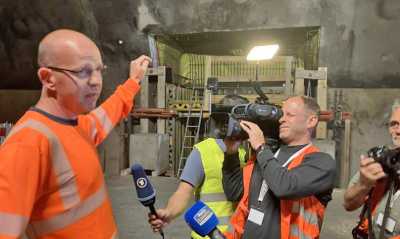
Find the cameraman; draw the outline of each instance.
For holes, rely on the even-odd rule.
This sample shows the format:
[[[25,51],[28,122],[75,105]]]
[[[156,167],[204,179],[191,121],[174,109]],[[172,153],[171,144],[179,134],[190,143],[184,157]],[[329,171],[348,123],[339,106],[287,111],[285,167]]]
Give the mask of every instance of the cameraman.
[[[344,195],[344,206],[347,211],[352,211],[357,209],[363,205],[368,201],[370,191],[372,190],[371,197],[371,202],[372,208],[370,209],[372,213],[373,228],[376,237],[380,229],[383,217],[388,196],[387,177],[380,163],[374,161],[374,159],[361,155],[360,160],[360,167],[359,171],[350,181],[349,186]],[[392,139],[393,147],[400,147],[400,103],[397,99],[393,104],[388,128]],[[400,221],[400,208],[396,199],[398,194],[396,195],[391,198],[392,206],[386,226]],[[362,219],[356,229],[359,234],[364,235],[364,238],[368,238],[368,223],[365,211],[361,217]],[[392,238],[396,235],[400,235],[400,228],[397,224],[395,227],[388,227],[384,238]],[[398,184],[396,188],[398,190]],[[397,206],[392,207],[397,204]]]
[[[249,141],[256,154],[241,172],[238,162],[225,160],[223,167],[223,180],[224,190],[229,200],[241,199],[231,221],[234,230],[231,234],[227,234],[228,238],[257,238],[261,239],[318,238],[320,233],[325,208],[331,197],[331,193],[334,185],[336,162],[327,154],[319,151],[311,142],[312,135],[318,123],[318,117],[320,109],[317,103],[311,98],[302,96],[288,98],[283,105],[283,115],[280,119],[279,137],[287,145],[282,145],[274,155],[271,150],[266,144],[263,133],[257,124],[246,121],[241,121],[241,127],[249,134]]]

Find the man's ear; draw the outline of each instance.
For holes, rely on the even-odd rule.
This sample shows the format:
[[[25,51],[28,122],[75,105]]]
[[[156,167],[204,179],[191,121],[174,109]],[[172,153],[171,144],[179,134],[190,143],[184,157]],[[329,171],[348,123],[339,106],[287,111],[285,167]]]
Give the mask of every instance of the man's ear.
[[[317,126],[318,122],[318,116],[316,115],[312,115],[310,116],[309,116],[307,124],[308,128],[315,128]]]
[[[52,71],[49,69],[44,67],[40,67],[38,70],[37,75],[38,73],[38,77],[44,87],[50,90],[55,90],[55,79],[52,74]]]

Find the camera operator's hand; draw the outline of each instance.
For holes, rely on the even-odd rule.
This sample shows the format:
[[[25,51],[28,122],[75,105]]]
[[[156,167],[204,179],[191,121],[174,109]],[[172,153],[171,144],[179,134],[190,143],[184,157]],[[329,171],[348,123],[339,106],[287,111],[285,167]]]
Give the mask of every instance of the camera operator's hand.
[[[249,135],[249,139],[248,140],[250,143],[253,149],[257,150],[261,145],[266,143],[265,140],[264,136],[262,131],[257,124],[247,121],[242,120],[241,122],[240,120],[240,125],[245,132]]]
[[[371,189],[376,183],[376,181],[380,179],[385,177],[386,175],[383,170],[382,166],[372,158],[369,158],[363,155],[361,155],[360,160],[360,184],[368,189]]]

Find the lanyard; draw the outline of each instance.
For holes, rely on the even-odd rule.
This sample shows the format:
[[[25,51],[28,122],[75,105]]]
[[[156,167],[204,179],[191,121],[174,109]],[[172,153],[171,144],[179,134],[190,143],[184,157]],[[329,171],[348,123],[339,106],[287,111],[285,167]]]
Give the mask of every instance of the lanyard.
[[[260,191],[258,198],[258,202],[261,203],[263,200],[269,188],[265,180],[266,179],[263,179]],[[285,167],[291,162],[301,153],[311,146],[311,143],[307,145],[300,150],[293,154],[282,166],[283,167]],[[278,149],[278,151],[274,154],[274,158],[277,158],[280,152],[280,149]],[[400,196],[400,192],[399,195],[396,197]]]
[[[400,190],[396,190],[398,191],[393,195],[392,200],[390,203],[390,208],[393,208],[393,206],[396,200],[399,198],[400,194]]]

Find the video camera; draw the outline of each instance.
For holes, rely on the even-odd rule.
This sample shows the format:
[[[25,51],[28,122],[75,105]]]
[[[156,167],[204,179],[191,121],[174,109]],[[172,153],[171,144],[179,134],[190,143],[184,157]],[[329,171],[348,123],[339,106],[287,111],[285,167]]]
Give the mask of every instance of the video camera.
[[[248,138],[247,133],[240,127],[239,120],[246,120],[257,124],[262,130],[264,135],[267,139],[267,143],[273,151],[277,150],[279,147],[279,119],[282,117],[283,113],[280,106],[269,103],[268,97],[263,92],[260,84],[257,80],[252,82],[255,92],[260,96],[256,98],[255,103],[249,103],[246,98],[236,95],[228,95],[225,97],[227,102],[220,104],[217,106],[212,107],[213,115],[214,119],[218,120],[225,123],[223,127],[224,136],[237,138],[238,139],[244,140]],[[213,89],[217,88],[217,80],[211,81],[209,80],[208,84],[213,83]]]
[[[379,146],[371,148],[368,152],[368,156],[372,158],[381,165],[385,173],[389,175],[395,175],[400,176],[400,147],[392,149],[386,146]]]
[[[283,113],[280,107],[277,105],[269,103],[257,104],[259,103],[250,103],[246,104],[238,104],[233,107],[229,116],[227,131],[227,136],[236,138],[244,140],[248,138],[248,134],[241,128],[240,124],[240,120],[244,120],[252,122],[258,125],[262,130],[264,135],[267,139],[267,144],[273,148],[279,147],[279,119],[282,117]]]

